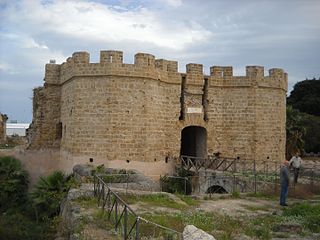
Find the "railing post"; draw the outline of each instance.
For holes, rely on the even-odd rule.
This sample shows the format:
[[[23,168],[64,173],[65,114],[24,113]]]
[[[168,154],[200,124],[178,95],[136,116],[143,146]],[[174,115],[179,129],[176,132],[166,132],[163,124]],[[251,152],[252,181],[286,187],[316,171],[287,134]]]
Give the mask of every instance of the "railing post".
[[[136,219],[136,240],[140,240],[140,218],[139,215]]]
[[[94,182],[93,180],[94,184],[94,196],[96,196],[96,177],[94,174],[93,178]]]
[[[102,209],[104,209],[104,205],[105,193],[105,186],[103,183],[102,188]]]
[[[125,206],[124,211],[124,230],[123,228],[124,234],[124,239],[127,240],[127,223],[128,217],[127,206]]]
[[[184,188],[185,192],[184,190],[185,194],[186,196],[187,194],[187,182],[185,182],[189,179],[186,177],[184,179]]]
[[[314,170],[312,167],[311,173],[311,177],[310,182],[311,188],[313,191],[314,179]]]
[[[118,215],[118,202],[116,196],[115,199],[115,228],[117,231],[117,227]]]
[[[256,168],[256,161],[254,158],[254,192],[256,195],[257,191],[257,183]]]
[[[126,186],[126,196],[127,194],[128,187],[129,177],[129,173],[127,173],[126,183],[127,181]]]

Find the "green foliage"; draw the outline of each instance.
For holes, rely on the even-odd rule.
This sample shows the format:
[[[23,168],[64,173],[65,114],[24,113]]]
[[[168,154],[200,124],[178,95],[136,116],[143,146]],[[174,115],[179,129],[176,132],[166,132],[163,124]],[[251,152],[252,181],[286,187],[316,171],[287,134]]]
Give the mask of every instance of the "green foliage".
[[[139,195],[130,195],[126,194],[128,195],[121,195],[121,197],[127,204],[144,203],[146,204],[158,206],[182,210],[187,208],[187,205],[182,204],[177,202],[165,194],[159,194]]]
[[[313,115],[320,116],[320,80],[314,80],[307,80],[299,82],[295,85],[293,90],[287,100],[288,104],[294,106],[292,107],[299,110],[299,111],[307,113]]]
[[[23,239],[24,240],[49,240],[53,239],[56,232],[56,228],[58,224],[59,220],[58,218],[52,219],[45,219],[41,222],[37,222],[24,213],[22,213],[19,211],[15,211],[5,215],[0,216],[0,239],[11,240]]]
[[[304,127],[303,120],[303,114],[298,111],[291,106],[287,106],[286,113],[287,118],[286,127],[286,158],[289,159],[296,152],[300,152],[300,153],[304,152],[304,143],[303,139],[306,132],[305,125]]]
[[[233,191],[232,194],[232,198],[238,199],[239,197],[240,199],[240,195],[239,191]]]
[[[287,99],[288,106],[287,109],[287,158],[289,158],[293,151],[308,152],[320,152],[320,81],[320,80],[308,80],[302,81],[297,83]]]
[[[174,176],[170,176],[166,175],[160,178],[161,185],[162,191],[163,191],[171,193],[188,194],[186,195],[191,194],[192,190],[191,183],[189,176],[192,176],[192,172],[186,170],[182,168],[176,168],[176,173]]]
[[[190,206],[198,206],[199,204],[199,202],[191,197],[190,196],[182,195],[178,194],[178,197],[184,202]]]
[[[303,225],[311,231],[314,232],[320,232],[320,224],[319,226],[320,220],[320,204],[316,204],[312,205],[309,203],[298,203],[289,208],[285,209],[283,215],[286,216],[294,216],[303,220]]]
[[[41,178],[36,186],[36,190],[28,196],[28,173],[23,169],[20,161],[12,157],[0,157],[0,204],[1,208],[0,223],[0,239],[12,240],[15,239],[24,239],[29,240],[39,239],[44,240],[49,239],[53,239],[55,234],[59,218],[53,216],[58,212],[61,201],[72,183],[72,178],[67,178],[60,172],[56,172],[47,177]],[[34,218],[39,213],[40,219]],[[36,209],[36,215],[34,212]]]
[[[50,175],[46,177],[41,177],[35,187],[35,190],[31,194],[32,201],[35,208],[37,212],[38,217],[42,218],[47,217],[52,217],[58,214],[60,208],[60,204],[62,200],[66,195],[70,187],[67,177],[63,173],[59,171],[55,171]]]
[[[315,153],[320,152],[320,116],[315,116],[307,114],[303,114],[302,125],[305,126],[306,130],[306,134],[304,135],[303,139],[305,143],[305,152],[313,152]]]
[[[11,207],[15,207],[25,202],[27,198],[28,180],[28,173],[23,169],[20,161],[12,157],[1,157],[0,160],[0,211],[4,211]]]

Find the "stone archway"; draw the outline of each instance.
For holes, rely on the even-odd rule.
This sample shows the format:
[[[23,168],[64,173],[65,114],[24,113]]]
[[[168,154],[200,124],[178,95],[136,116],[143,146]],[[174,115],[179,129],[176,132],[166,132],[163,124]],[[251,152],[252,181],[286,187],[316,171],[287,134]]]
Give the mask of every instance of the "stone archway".
[[[207,154],[207,132],[205,128],[204,127],[196,126],[188,126],[183,129],[181,133],[181,144],[180,155],[183,155],[197,157],[205,158]]]
[[[226,189],[222,186],[218,185],[213,185],[209,187],[206,191],[207,194],[218,193],[222,194],[227,193],[228,193]]]

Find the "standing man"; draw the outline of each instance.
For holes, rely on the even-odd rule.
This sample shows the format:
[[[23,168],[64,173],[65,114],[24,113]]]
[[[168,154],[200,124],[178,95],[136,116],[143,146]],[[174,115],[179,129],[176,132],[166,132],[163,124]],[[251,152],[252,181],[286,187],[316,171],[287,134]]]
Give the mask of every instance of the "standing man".
[[[296,184],[298,180],[299,172],[300,168],[302,164],[302,159],[300,158],[298,153],[294,153],[296,154],[290,159],[289,163],[290,167],[292,165],[294,172],[294,183]]]
[[[280,197],[280,205],[283,206],[288,206],[286,203],[286,198],[288,193],[289,179],[289,162],[286,160],[285,160],[282,165],[280,171],[280,184],[281,188]]]

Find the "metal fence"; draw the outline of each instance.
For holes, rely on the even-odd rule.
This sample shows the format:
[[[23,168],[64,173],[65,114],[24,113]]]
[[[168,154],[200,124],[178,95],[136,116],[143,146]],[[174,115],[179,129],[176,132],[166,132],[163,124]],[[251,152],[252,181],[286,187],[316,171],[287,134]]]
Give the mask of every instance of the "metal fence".
[[[222,157],[213,155],[206,158],[197,157],[181,155],[178,164],[182,166],[186,170],[191,170],[197,172],[201,170],[210,170],[226,172],[241,173],[254,173],[258,172],[263,173],[277,172],[280,167],[280,161],[273,161],[269,160],[263,161],[259,161],[248,159],[244,159],[237,157],[238,158],[226,157]]]
[[[117,193],[110,189],[110,188],[99,175],[94,175],[94,194],[98,201],[98,205],[101,206],[101,209],[106,212],[107,218],[115,229],[117,231],[122,235],[124,240],[131,239],[140,240],[141,238],[152,239],[158,239],[171,240],[182,239],[182,234],[172,229],[165,227],[153,222],[146,219],[136,214],[120,197]]]

